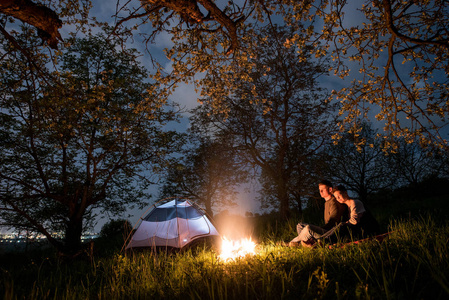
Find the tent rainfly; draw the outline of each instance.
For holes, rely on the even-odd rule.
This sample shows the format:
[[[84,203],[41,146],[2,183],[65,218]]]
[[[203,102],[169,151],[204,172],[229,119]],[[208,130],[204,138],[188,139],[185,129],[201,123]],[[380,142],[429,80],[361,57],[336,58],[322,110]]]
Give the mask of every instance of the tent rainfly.
[[[215,236],[219,236],[219,233],[203,211],[195,205],[191,201],[183,199],[176,199],[154,207],[151,212],[142,220],[125,249],[144,247],[167,247],[182,248],[193,241],[199,238]]]

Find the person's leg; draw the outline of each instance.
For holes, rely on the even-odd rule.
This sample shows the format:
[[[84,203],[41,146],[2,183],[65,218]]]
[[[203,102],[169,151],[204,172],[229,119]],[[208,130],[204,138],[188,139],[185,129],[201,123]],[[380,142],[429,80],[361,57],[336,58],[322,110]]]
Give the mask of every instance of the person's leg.
[[[297,230],[298,236],[291,240],[289,244],[293,246],[294,245],[299,245],[299,244],[301,241],[300,237],[301,233],[303,230],[308,224],[306,223],[298,223],[296,228]]]
[[[314,225],[308,225],[308,227],[307,229],[310,237],[308,238],[309,240],[312,236],[315,239],[317,239],[321,237],[322,235],[326,233],[326,230],[318,226]]]
[[[325,233],[326,231],[322,228],[318,226],[309,224],[304,227],[304,228],[298,236],[299,237],[297,237],[299,241],[307,241],[311,239],[317,239],[321,237],[321,235]]]
[[[291,246],[295,246],[299,245],[300,242],[314,241],[320,238],[322,234],[323,234],[327,231],[326,230],[318,226],[310,224],[302,224],[298,224],[297,227],[298,232],[298,236],[293,239],[289,244]],[[298,230],[302,228],[301,231]],[[300,227],[300,225],[302,225],[302,227]]]
[[[298,223],[296,228],[297,230],[298,236],[302,231],[308,224],[306,223]]]
[[[318,226],[314,225],[307,225],[302,232],[301,237],[301,244],[303,247],[307,247],[314,248],[316,245],[317,240],[326,232],[326,230]]]

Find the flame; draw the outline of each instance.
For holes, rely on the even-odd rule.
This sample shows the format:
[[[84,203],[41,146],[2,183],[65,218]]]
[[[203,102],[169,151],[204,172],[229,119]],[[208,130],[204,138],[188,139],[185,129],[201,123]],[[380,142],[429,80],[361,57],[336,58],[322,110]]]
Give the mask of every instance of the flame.
[[[220,253],[219,258],[225,261],[232,260],[237,258],[255,254],[255,248],[256,244],[250,239],[252,238],[246,239],[241,239],[240,241],[236,241],[228,240],[225,236],[222,238],[221,255]]]

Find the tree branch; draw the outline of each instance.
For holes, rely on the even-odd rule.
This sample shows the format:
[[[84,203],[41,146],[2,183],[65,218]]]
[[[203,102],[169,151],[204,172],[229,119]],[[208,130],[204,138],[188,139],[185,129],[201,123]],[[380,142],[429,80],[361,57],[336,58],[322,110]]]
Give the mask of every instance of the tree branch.
[[[393,21],[393,14],[391,6],[391,0],[383,0],[382,2],[384,10],[386,21],[385,21],[388,29],[390,33],[399,38],[405,41],[408,41],[415,44],[424,45],[433,45],[440,46],[445,48],[449,48],[449,42],[447,39],[437,40],[434,39],[440,35],[436,35],[431,38],[425,40],[421,39],[414,38],[406,36],[399,32]]]
[[[155,6],[158,8],[165,7],[179,14],[183,21],[192,24],[200,24],[206,21],[214,20],[226,29],[230,41],[230,45],[225,54],[230,54],[236,50],[239,45],[239,41],[237,33],[237,26],[244,18],[244,17],[234,20],[226,14],[211,0],[200,0],[196,1],[190,0],[141,0],[142,6],[144,6],[146,11],[154,11]],[[206,16],[202,13],[198,4],[200,4],[209,12]]]
[[[38,29],[38,33],[42,40],[52,48],[57,49],[58,41],[63,41],[58,30],[62,27],[62,22],[54,11],[47,7],[33,2],[29,0],[0,0],[0,12],[13,17],[31,25]]]

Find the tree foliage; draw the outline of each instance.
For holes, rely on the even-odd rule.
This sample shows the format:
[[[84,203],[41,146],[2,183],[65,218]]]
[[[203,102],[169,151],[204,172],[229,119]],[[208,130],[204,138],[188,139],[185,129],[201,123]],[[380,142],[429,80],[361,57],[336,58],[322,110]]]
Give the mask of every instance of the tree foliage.
[[[199,72],[205,71],[214,73],[217,66],[229,63],[234,59],[244,63],[238,57],[247,54],[248,39],[253,29],[261,24],[281,22],[277,16],[283,17],[286,23],[297,34],[285,41],[285,47],[294,44],[301,50],[310,43],[314,46],[310,50],[316,58],[330,57],[338,64],[330,69],[336,77],[343,79],[333,93],[334,99],[340,103],[340,113],[343,119],[340,125],[341,131],[358,132],[362,130],[359,126],[363,120],[378,121],[383,128],[377,135],[385,140],[382,147],[395,151],[399,136],[409,142],[417,141],[424,146],[433,144],[448,151],[448,84],[449,10],[448,1],[393,1],[387,0],[363,1],[316,0],[312,1],[261,1],[249,2],[254,10],[244,10],[247,6],[238,7],[233,1],[224,10],[241,12],[247,19],[238,26],[239,46],[232,56],[224,56],[222,51],[229,44],[220,32],[203,24],[202,27],[188,28],[174,26],[171,30],[175,46],[168,50],[168,55],[173,61],[173,80],[187,80]],[[224,109],[219,99],[232,93],[232,86],[220,90],[214,89],[221,97],[214,97],[216,109]],[[231,75],[224,79],[231,82],[237,78],[245,78],[243,73]],[[203,93],[208,94],[207,85],[201,79],[198,83]],[[246,70],[251,70],[252,66],[246,63]]]
[[[256,1],[252,2],[245,2],[241,4],[234,3],[234,1],[224,2],[209,0],[200,0],[196,1],[184,0],[164,0],[160,1],[148,0],[140,0],[140,5],[135,5],[129,2],[118,6],[117,16],[120,18],[119,25],[132,20],[140,19],[144,23],[150,21],[154,30],[148,35],[150,39],[154,38],[154,34],[162,30],[171,31],[186,30],[190,32],[201,40],[201,36],[213,35],[217,34],[223,42],[220,53],[228,55],[240,48],[240,40],[241,36],[240,25],[251,16],[259,15],[263,8],[263,4]],[[209,49],[215,48],[214,44],[210,45],[207,43],[202,45],[206,47],[213,46]]]
[[[232,62],[218,66],[206,75],[203,82],[208,97],[202,98],[203,104],[196,111],[194,122],[207,123],[206,129],[220,136],[232,136],[233,145],[242,164],[249,165],[259,170],[265,178],[263,182],[265,191],[271,191],[267,198],[278,205],[283,216],[288,217],[292,195],[296,193],[296,197],[300,197],[300,190],[305,187],[305,177],[309,176],[311,170],[305,172],[305,167],[326,139],[331,137],[331,106],[326,101],[326,93],[319,87],[318,78],[326,73],[325,64],[312,63],[307,57],[308,49],[286,48],[283,43],[292,33],[286,29],[270,25],[246,37],[246,55],[235,56]],[[226,89],[232,90],[232,94],[228,96],[220,92]],[[216,102],[220,100],[222,110],[216,111]],[[302,55],[306,56],[303,61],[298,58]]]
[[[343,184],[350,190],[356,193],[359,199],[365,203],[370,195],[385,188],[392,188],[397,181],[394,175],[394,170],[389,162],[387,155],[382,149],[381,141],[376,139],[376,132],[369,123],[360,124],[362,131],[357,134],[349,133],[344,134],[338,144],[329,145],[325,148],[324,157],[327,162],[327,172],[330,178],[333,182]]]
[[[341,125],[342,130],[352,124],[350,131],[355,132],[362,130],[359,125],[363,119],[378,120],[384,124],[383,130],[377,134],[387,140],[383,147],[393,149],[397,148],[396,137],[403,137],[407,141],[418,141],[423,145],[435,144],[448,150],[447,132],[448,120],[448,81],[449,15],[449,6],[447,1],[402,1],[380,0],[359,2],[355,1],[319,0],[321,1],[305,1],[295,5],[295,13],[289,16],[293,26],[298,22],[310,22],[315,34],[315,43],[324,43],[328,51],[316,52],[317,56],[330,55],[338,64],[334,70],[334,74],[349,81],[342,89],[333,92],[341,104],[340,114],[345,117]]]
[[[71,44],[56,57],[47,56],[37,44],[32,30],[22,30],[23,35],[16,39],[33,54],[32,62],[23,56],[22,52],[6,43],[2,46],[1,113],[1,135],[6,138],[1,142],[0,170],[2,217],[9,226],[24,227],[44,234],[61,253],[79,250],[81,233],[91,224],[96,213],[113,212],[122,212],[131,205],[141,203],[141,196],[157,167],[163,164],[165,155],[175,150],[173,140],[174,133],[164,131],[161,126],[174,118],[173,113],[166,109],[164,98],[160,98],[154,85],[148,83],[147,72],[137,61],[138,53],[132,50],[121,50],[118,39],[109,39],[103,34],[70,40]],[[56,230],[65,232],[65,240],[61,242],[53,238],[51,233]],[[37,76],[37,68],[40,75],[45,71],[46,76]]]
[[[10,33],[12,31],[7,28],[6,24],[14,27],[12,19],[17,19],[36,28],[39,36],[44,44],[48,45],[54,49],[58,49],[58,43],[63,42],[60,31],[64,22],[69,23],[78,20],[80,24],[83,16],[87,15],[91,5],[91,1],[87,0],[60,0],[56,1],[52,0],[48,1],[14,0],[4,0],[0,2],[0,13],[4,14],[6,17],[0,26],[0,33],[18,48],[26,56],[27,50],[21,47]],[[8,17],[10,20],[7,22]]]
[[[384,140],[382,147],[393,152],[401,151],[399,140],[408,143],[416,142],[425,147],[434,145],[448,152],[448,121],[449,117],[448,88],[449,6],[447,1],[438,0],[432,1],[369,0],[363,2],[352,0],[316,0],[306,1],[276,0],[235,2],[206,0],[190,1],[165,0],[161,1],[144,0],[136,2],[117,2],[117,27],[113,33],[116,37],[125,38],[130,30],[121,26],[129,24],[146,36],[144,42],[153,43],[159,33],[169,33],[173,45],[164,50],[172,63],[167,70],[162,64],[156,64],[158,72],[152,76],[164,89],[161,93],[168,96],[179,82],[193,82],[201,92],[206,105],[204,116],[212,116],[224,120],[233,114],[263,110],[266,115],[272,109],[257,82],[262,76],[255,78],[254,73],[266,74],[270,70],[265,66],[256,63],[259,58],[257,43],[265,42],[254,38],[260,28],[266,25],[284,24],[289,27],[289,37],[275,43],[285,48],[298,50],[297,62],[302,63],[307,60],[320,63],[322,58],[333,59],[336,64],[329,67],[335,77],[333,81],[337,86],[330,100],[340,105],[340,134],[334,134],[335,140],[344,137],[346,132],[353,136],[359,148],[367,148],[370,144],[363,144],[363,120],[378,121],[383,130],[378,130],[377,135]],[[86,24],[89,1],[43,1],[44,6],[55,12],[65,25],[70,18],[78,18],[78,28]],[[0,30],[10,45],[21,51],[24,58],[33,69],[39,64],[33,61],[33,54],[28,52],[29,45],[19,44],[14,38],[13,34],[17,27],[9,18],[5,18]],[[229,105],[229,100],[237,95],[242,101],[237,105]],[[19,11],[29,5],[31,1],[14,1],[21,4]],[[43,71],[39,73],[48,82],[54,79]],[[20,18],[6,11],[5,6],[0,6],[0,11],[9,16]],[[40,85],[29,85],[28,91],[34,94],[33,89],[40,89]],[[269,156],[275,160],[282,160],[285,155]],[[265,85],[276,86],[275,82],[266,81]],[[87,4],[79,9],[77,3]],[[5,119],[5,125],[12,121]],[[54,30],[52,36],[57,38]],[[41,29],[37,24],[31,24]]]
[[[389,162],[392,168],[392,172],[397,178],[399,186],[409,186],[413,189],[426,180],[439,177],[444,177],[444,170],[447,166],[444,161],[444,156],[438,151],[433,151],[436,149],[428,148],[424,149],[418,145],[420,143],[411,143],[401,142],[396,152],[389,155]]]
[[[340,114],[344,117],[341,123],[341,131],[360,132],[361,119],[377,120],[384,125],[378,135],[388,141],[383,147],[394,150],[397,146],[398,137],[403,137],[408,141],[418,141],[423,145],[433,144],[447,150],[448,104],[448,90],[449,6],[447,1],[415,1],[381,0],[352,1],[328,0],[301,1],[281,0],[230,2],[217,2],[209,0],[187,1],[164,0],[160,1],[143,0],[138,2],[117,3],[118,30],[123,24],[131,24],[148,34],[147,42],[153,42],[159,32],[169,32],[175,45],[166,51],[173,62],[173,71],[168,77],[162,76],[163,67],[157,78],[163,83],[171,83],[173,89],[179,81],[190,81],[199,72],[207,71],[214,72],[215,65],[220,65],[226,58],[231,59],[246,50],[247,34],[254,26],[284,22],[299,34],[286,41],[286,45],[295,44],[301,49],[310,41],[314,46],[312,51],[316,57],[332,57],[338,64],[333,70],[335,75],[344,79],[341,89],[335,88],[334,96],[341,104]],[[67,13],[51,1],[48,6],[58,14]],[[223,93],[228,96],[232,91],[224,89]],[[74,5],[69,5],[67,11],[73,11]],[[151,29],[147,29],[145,23],[151,23]],[[302,38],[304,34],[310,37],[307,41]],[[216,101],[217,108],[221,107],[221,103]]]

